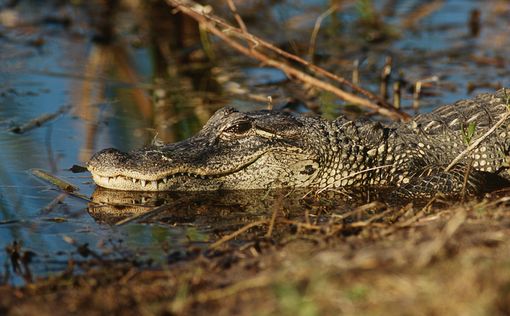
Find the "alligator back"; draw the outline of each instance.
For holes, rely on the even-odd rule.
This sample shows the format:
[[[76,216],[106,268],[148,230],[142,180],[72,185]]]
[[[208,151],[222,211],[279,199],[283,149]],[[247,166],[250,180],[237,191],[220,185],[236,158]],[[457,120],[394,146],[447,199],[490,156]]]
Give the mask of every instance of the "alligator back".
[[[442,106],[430,113],[418,115],[410,123],[401,125],[397,130],[395,150],[397,154],[392,173],[401,174],[400,178],[412,182],[410,192],[423,191],[435,191],[442,186],[441,192],[461,191],[463,185],[464,177],[468,169],[473,185],[473,192],[494,184],[500,180],[510,180],[510,174],[507,167],[510,154],[510,135],[509,100],[504,88],[493,94],[482,94],[468,100],[462,100],[453,104]],[[484,139],[467,153],[463,153],[467,147],[482,137]],[[469,136],[468,129],[469,125],[474,125],[474,134]],[[489,135],[485,135],[496,123],[497,127]],[[505,116],[509,120],[501,121]],[[457,156],[462,159],[456,161]],[[452,165],[455,160],[457,164]]]
[[[493,126],[504,114],[510,110],[509,97],[506,93],[505,89],[501,89],[494,94],[481,94],[471,99],[457,101],[456,103],[442,106],[430,113],[422,114],[415,117],[413,121],[421,127],[422,131],[428,134],[435,134],[439,131],[444,131],[444,129],[452,131],[461,131],[471,124],[475,125],[477,130],[487,129]],[[504,126],[508,125],[507,122]]]

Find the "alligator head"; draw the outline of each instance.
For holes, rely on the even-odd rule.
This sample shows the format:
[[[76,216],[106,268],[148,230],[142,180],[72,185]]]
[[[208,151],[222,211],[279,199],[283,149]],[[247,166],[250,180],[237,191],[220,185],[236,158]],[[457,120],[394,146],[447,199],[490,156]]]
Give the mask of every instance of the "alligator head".
[[[177,143],[159,146],[155,145],[127,153],[110,148],[100,151],[92,157],[87,166],[96,184],[102,187],[119,190],[146,191],[191,191],[276,188],[281,187],[302,187],[310,185],[319,172],[318,167],[319,152],[307,143],[310,123],[323,119],[294,115],[289,113],[276,111],[259,111],[242,113],[230,108],[223,108],[215,113],[198,134],[186,140]]]

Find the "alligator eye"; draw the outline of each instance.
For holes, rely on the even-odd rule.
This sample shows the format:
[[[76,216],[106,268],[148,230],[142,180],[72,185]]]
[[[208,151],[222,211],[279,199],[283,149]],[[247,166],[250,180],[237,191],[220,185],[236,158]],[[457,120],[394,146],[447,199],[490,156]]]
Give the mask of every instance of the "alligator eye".
[[[252,127],[252,126],[251,122],[241,122],[228,128],[224,130],[224,132],[234,134],[240,135],[244,134],[249,131]]]

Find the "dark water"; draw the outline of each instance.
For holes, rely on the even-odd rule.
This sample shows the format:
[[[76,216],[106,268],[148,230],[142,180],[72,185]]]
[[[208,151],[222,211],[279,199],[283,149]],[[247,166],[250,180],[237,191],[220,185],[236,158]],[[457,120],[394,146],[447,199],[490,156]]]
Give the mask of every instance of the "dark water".
[[[117,13],[115,26],[120,38],[113,47],[91,39],[98,33],[91,18],[101,9],[48,2],[22,1],[16,6],[8,7],[8,1],[0,1],[0,244],[2,248],[17,241],[36,254],[31,265],[34,274],[44,275],[64,269],[69,257],[78,257],[76,246],[88,243],[90,248],[102,253],[119,244],[133,253],[163,260],[162,249],[179,249],[190,244],[202,246],[247,221],[270,216],[273,203],[269,195],[266,202],[252,207],[234,197],[219,201],[203,196],[193,197],[137,195],[120,200],[121,205],[150,201],[152,207],[172,201],[176,204],[155,218],[116,226],[112,224],[139,211],[128,206],[115,208],[113,215],[89,206],[88,202],[70,196],[50,209],[45,209],[61,193],[30,174],[32,168],[41,168],[76,185],[81,193],[90,197],[95,190],[88,173],[72,173],[68,169],[75,164],[83,165],[94,151],[108,147],[130,150],[148,144],[155,136],[167,142],[183,139],[196,132],[216,109],[229,104],[245,110],[265,107],[264,96],[274,95],[276,106],[283,106],[300,88],[289,84],[281,71],[258,65],[219,45],[211,62],[200,48],[200,36],[185,23],[177,24],[164,16],[166,7],[138,10],[138,15],[124,8]],[[364,31],[359,21],[365,1],[354,2],[332,18],[325,19],[317,47],[325,66],[349,78],[353,59],[359,59],[363,87],[377,91],[379,74],[386,56],[392,56],[396,74],[401,72],[409,83],[435,76],[439,79],[427,87],[421,101],[424,112],[438,105],[470,96],[469,88],[474,86],[475,92],[492,91],[498,86],[510,86],[510,36],[510,9],[507,1],[469,1],[451,0],[439,2],[432,13],[421,18],[413,13],[425,11],[424,5],[434,1],[374,1],[377,12],[387,12],[382,18],[389,34],[374,34],[374,29]],[[306,45],[317,16],[327,10],[329,1],[282,1],[275,5],[263,5],[254,12],[242,7],[253,20],[252,30],[258,29],[267,38],[292,51]],[[21,134],[12,133],[9,129],[70,104],[71,109],[39,127]],[[327,115],[334,116],[341,112],[341,103],[322,93],[312,101]],[[480,34],[472,34],[467,22],[474,9],[479,11],[481,24]],[[0,276],[11,270],[7,253],[0,250]],[[405,89],[403,105],[410,107],[412,93]],[[21,278],[10,273],[8,282],[19,283]],[[171,48],[165,56],[160,53],[165,45]],[[177,41],[178,34],[188,34],[185,40]],[[353,208],[348,203],[337,210]],[[95,194],[95,199],[111,198]]]

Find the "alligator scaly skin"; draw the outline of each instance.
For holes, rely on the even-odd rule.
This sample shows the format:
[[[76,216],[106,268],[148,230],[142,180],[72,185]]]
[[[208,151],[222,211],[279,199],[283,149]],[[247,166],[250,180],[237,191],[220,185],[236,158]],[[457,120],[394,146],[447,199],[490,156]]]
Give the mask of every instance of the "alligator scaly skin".
[[[449,171],[445,172],[446,167],[467,147],[466,137],[468,126],[474,123],[475,129],[472,141],[484,134],[509,111],[508,99],[504,91],[500,90],[495,94],[482,94],[472,99],[462,100],[450,105],[445,105],[428,114],[423,114],[416,117],[409,123],[397,124],[391,127],[362,121],[351,122],[341,118],[332,123],[332,127],[326,129],[330,134],[328,138],[331,145],[327,161],[327,167],[320,179],[319,187],[332,186],[357,186],[371,184],[382,185],[394,185],[400,187],[399,191],[408,195],[430,195],[436,192],[448,194],[461,192],[467,167],[470,163],[472,168],[467,179],[467,189],[474,193],[484,190],[484,187],[495,187],[506,184],[506,179],[510,178],[507,172],[507,159],[510,148],[510,137],[509,124],[506,120],[479,145]],[[361,172],[371,168],[376,169],[366,173]],[[355,172],[361,173],[353,176]]]
[[[351,121],[343,117],[330,121],[321,118],[267,110],[243,113],[230,108],[224,108],[215,113],[198,134],[182,142],[159,146],[152,146],[126,153],[111,149],[100,151],[87,164],[97,185],[113,189],[147,191],[195,191],[208,190],[267,189],[285,187],[313,187],[322,189],[359,186],[395,186],[399,194],[410,196],[429,196],[439,192],[450,195],[460,193],[465,185],[468,193],[478,193],[497,186],[506,185],[510,177],[507,171],[507,159],[510,149],[510,127],[506,120],[450,170],[444,170],[467,146],[466,130],[470,124],[475,126],[473,141],[484,134],[509,111],[508,98],[503,89],[493,94],[480,94],[474,98],[443,106],[430,113],[419,115],[409,122],[386,125],[365,120]],[[470,165],[470,172],[465,172]]]

